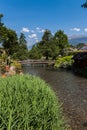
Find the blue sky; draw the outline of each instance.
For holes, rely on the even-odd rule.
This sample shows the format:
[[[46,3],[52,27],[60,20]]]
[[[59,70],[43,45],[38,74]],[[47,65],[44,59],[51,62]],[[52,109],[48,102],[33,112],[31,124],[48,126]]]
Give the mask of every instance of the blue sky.
[[[6,26],[16,31],[18,35],[22,32],[26,35],[26,38],[28,42],[28,46],[30,46],[41,39],[41,37],[43,34],[45,29],[49,29],[52,33],[53,34],[58,30],[62,30],[67,34],[69,38],[73,38],[78,37],[87,36],[87,9],[81,8],[81,4],[82,4],[86,1],[84,0],[0,0],[0,13],[3,13],[4,15],[3,21]]]

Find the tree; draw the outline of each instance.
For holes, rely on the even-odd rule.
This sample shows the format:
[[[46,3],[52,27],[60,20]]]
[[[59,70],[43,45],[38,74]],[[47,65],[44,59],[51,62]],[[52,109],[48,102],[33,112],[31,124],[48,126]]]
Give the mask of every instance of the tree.
[[[20,34],[20,38],[18,40],[18,37],[15,31],[11,29],[9,29],[5,26],[4,25],[2,22],[2,20],[3,14],[0,14],[0,42],[4,49],[7,53],[7,55],[11,55],[11,57],[19,59],[26,59],[28,56],[27,42],[25,37],[23,33]]]
[[[61,30],[60,30],[56,32],[53,38],[54,42],[56,45],[57,46],[59,46],[61,56],[62,54],[63,56],[63,49],[67,47],[69,45],[68,40],[68,38],[66,34],[63,34],[65,33]]]
[[[41,56],[45,58],[46,60],[51,59],[56,59],[59,55],[60,54],[62,55],[66,52],[62,51],[69,45],[68,42],[68,38],[66,34],[64,34],[64,32],[60,30],[55,33],[54,38],[51,33],[51,32],[52,31],[46,30],[43,35],[42,38],[43,39],[39,42],[31,49],[30,54],[32,55],[30,55],[31,57],[29,58],[35,58],[35,54],[37,59],[38,57],[41,58]]]
[[[5,37],[3,33],[3,35],[2,38],[3,36],[3,41],[2,45],[6,51],[8,55],[12,55],[16,50],[17,52],[18,42],[18,38],[16,32],[10,29],[7,29],[6,27],[5,33]]]
[[[46,29],[42,37],[42,41],[45,42],[47,42],[51,40],[52,38],[52,36],[51,31]]]
[[[2,22],[3,14],[0,14],[0,43],[2,43],[4,41],[2,40],[6,38],[6,31],[7,29],[4,25],[3,27],[4,24]]]
[[[81,5],[81,7],[86,8],[87,8],[87,0],[86,1],[85,3]]]
[[[50,49],[52,39],[53,37],[51,33],[51,31],[46,29],[42,37],[42,41],[38,44],[42,45],[41,48],[43,57],[47,57],[46,58],[47,61],[49,57],[50,57],[51,53],[51,47]]]
[[[19,39],[19,46],[23,49],[27,49],[27,43],[25,35],[22,33],[21,32]]]
[[[18,44],[17,51],[13,54],[13,58],[16,59],[18,59],[23,60],[28,58],[28,54],[27,43],[25,35],[22,33],[21,32],[19,39],[18,40]]]
[[[15,50],[17,45],[18,45],[18,40],[16,32],[10,29],[9,30],[6,26],[2,26],[4,25],[2,22],[2,20],[3,14],[0,14],[0,42],[4,48],[8,55],[9,55],[13,54]]]
[[[42,56],[41,50],[38,45],[35,46],[34,44],[32,48],[29,52],[29,58],[32,59],[40,59]]]
[[[0,14],[0,26],[3,26],[2,20],[3,16],[3,14]]]

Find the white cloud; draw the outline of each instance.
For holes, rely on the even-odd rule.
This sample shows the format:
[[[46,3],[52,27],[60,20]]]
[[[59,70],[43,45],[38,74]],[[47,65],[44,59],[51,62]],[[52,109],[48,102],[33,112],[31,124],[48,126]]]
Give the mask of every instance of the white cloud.
[[[39,28],[41,27],[36,27],[37,32],[40,33],[44,33],[45,31],[46,30]]]
[[[31,31],[27,28],[25,27],[23,27],[22,30],[22,32],[27,32],[27,33]]]
[[[40,30],[40,28],[38,27],[36,27],[36,30]]]
[[[43,29],[38,31],[40,33],[44,33],[46,31]]]
[[[75,31],[79,32],[80,30],[80,28],[73,28],[69,30],[74,31]]]
[[[85,28],[84,31],[87,32],[87,28]]]
[[[37,38],[37,34],[32,34],[27,36],[30,38]]]
[[[68,36],[69,41],[70,39],[83,38],[83,37],[86,38],[87,36],[82,34],[79,35],[75,34],[74,35]]]

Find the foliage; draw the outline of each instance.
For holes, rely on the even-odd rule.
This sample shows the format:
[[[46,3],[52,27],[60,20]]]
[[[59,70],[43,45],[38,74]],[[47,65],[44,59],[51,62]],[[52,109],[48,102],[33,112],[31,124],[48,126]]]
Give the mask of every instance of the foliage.
[[[27,60],[28,58],[28,50],[23,50],[20,48],[16,51],[18,52],[15,52],[12,56],[13,59],[18,60]]]
[[[7,56],[4,50],[5,49],[0,48],[0,70],[1,72],[6,70],[5,69],[5,68]]]
[[[22,49],[27,50],[27,43],[25,35],[22,33],[21,32],[19,39],[19,45],[21,48]]]
[[[81,7],[86,8],[87,8],[87,0],[86,1],[85,3],[81,5]]]
[[[21,60],[28,59],[28,54],[27,43],[25,35],[22,33],[21,33],[19,38],[18,41],[18,45],[16,49],[18,50],[16,51],[15,52],[12,56],[13,59],[17,59]]]
[[[54,40],[56,45],[59,46],[60,50],[60,54],[63,55],[63,49],[67,47],[69,45],[68,40],[68,38],[66,34],[63,34],[65,33],[61,30],[60,30],[56,32],[54,36]]]
[[[3,43],[5,38],[5,40],[9,39],[7,37],[7,28],[4,26],[0,26],[0,43]]]
[[[0,14],[0,42],[2,46],[6,52],[9,57],[9,54],[12,58],[17,59],[24,60],[22,59],[27,59],[28,58],[28,54],[27,43],[25,36],[23,33],[21,33],[19,39],[18,38],[18,37],[15,31],[11,29],[9,29],[5,26],[4,25],[1,21],[1,19],[3,16],[4,15]]]
[[[60,57],[56,60],[55,65],[55,67],[60,68],[70,68],[73,62],[72,57],[73,56],[63,56],[65,57]]]
[[[3,16],[3,14],[0,14],[0,26],[3,26],[2,20]]]
[[[6,33],[7,37],[7,38],[3,40],[3,44],[2,44],[8,55],[12,55],[13,53],[17,51],[18,41],[17,35],[16,32],[10,29],[7,29]]]
[[[29,58],[32,59],[41,59],[42,55],[41,53],[41,49],[39,49],[39,47],[34,45],[30,51],[29,52]]]
[[[59,54],[64,55],[64,53],[63,49],[67,48],[69,46],[68,39],[66,34],[64,34],[64,32],[60,30],[56,32],[54,36],[52,36],[51,31],[47,30],[46,30],[43,35],[42,38],[43,39],[34,46],[32,48],[30,52],[30,58],[34,58],[38,59],[36,58],[41,58],[41,55],[43,58],[44,56],[47,61],[50,57],[50,59],[55,59],[57,58]],[[34,52],[36,53],[33,53]],[[35,56],[36,54],[36,57]]]
[[[19,61],[13,60],[11,62],[11,66],[16,66],[14,67],[18,70],[22,68],[21,63],[17,62]]]
[[[51,40],[52,38],[52,36],[51,31],[46,29],[42,37],[42,41],[43,41],[45,45],[45,42],[47,42]]]
[[[19,76],[15,76],[4,78],[5,79],[0,78],[0,130],[6,130],[4,129],[11,130],[66,130],[63,116],[62,115],[61,108],[54,93],[46,83],[40,79],[32,76],[27,75]]]
[[[84,45],[84,43],[80,43],[78,44],[77,44],[76,48],[79,49],[83,47]]]

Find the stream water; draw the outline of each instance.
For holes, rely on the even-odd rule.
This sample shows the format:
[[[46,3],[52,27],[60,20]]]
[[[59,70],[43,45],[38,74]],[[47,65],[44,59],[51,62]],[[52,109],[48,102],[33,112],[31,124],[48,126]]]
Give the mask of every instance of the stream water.
[[[63,109],[65,116],[67,119],[67,123],[70,125],[71,129],[72,130],[87,130],[87,79],[85,78],[80,77],[73,74],[72,72],[63,70],[51,70],[45,67],[29,67],[28,65],[24,65],[23,68],[24,73],[27,73],[38,76],[43,79],[44,79],[46,83],[49,83],[52,88],[55,92],[58,97],[63,105]]]

